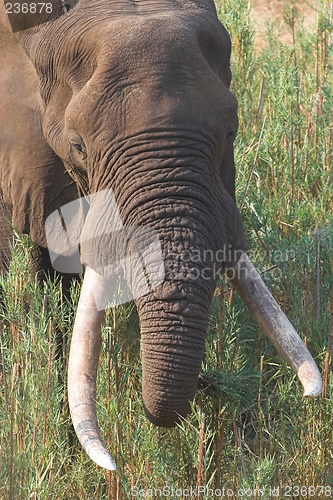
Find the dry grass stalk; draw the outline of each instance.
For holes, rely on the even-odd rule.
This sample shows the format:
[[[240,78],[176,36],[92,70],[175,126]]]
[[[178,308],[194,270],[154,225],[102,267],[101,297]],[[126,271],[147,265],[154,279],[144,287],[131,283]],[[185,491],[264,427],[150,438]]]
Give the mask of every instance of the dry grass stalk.
[[[203,459],[203,455],[205,436],[205,417],[204,413],[201,413],[199,437],[198,462],[197,480],[198,492],[198,496],[200,496],[200,489],[199,489],[202,485],[202,471]]]
[[[324,367],[323,382],[322,397],[326,399],[327,398],[328,380],[330,361],[331,342],[333,331],[333,294],[332,296],[329,326],[328,330],[328,334],[326,350]]]

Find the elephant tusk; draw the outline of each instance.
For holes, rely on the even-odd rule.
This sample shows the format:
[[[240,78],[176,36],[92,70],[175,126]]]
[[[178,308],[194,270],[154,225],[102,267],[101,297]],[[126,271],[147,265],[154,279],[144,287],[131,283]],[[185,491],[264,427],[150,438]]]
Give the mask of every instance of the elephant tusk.
[[[99,311],[96,305],[98,299],[103,293],[103,278],[87,266],[81,292],[72,336],[69,359],[68,376],[68,396],[71,415],[76,434],[83,448],[91,459],[100,466],[108,470],[115,470],[116,466],[101,438],[96,415],[96,381],[98,364],[101,347],[101,339],[100,328],[104,315],[104,311]]]
[[[304,397],[316,397],[321,394],[322,382],[318,368],[310,353],[264,283],[256,269],[254,267],[246,253],[242,253],[240,259],[234,264],[227,269],[227,275],[232,284],[258,323],[281,355],[297,375],[304,389]]]

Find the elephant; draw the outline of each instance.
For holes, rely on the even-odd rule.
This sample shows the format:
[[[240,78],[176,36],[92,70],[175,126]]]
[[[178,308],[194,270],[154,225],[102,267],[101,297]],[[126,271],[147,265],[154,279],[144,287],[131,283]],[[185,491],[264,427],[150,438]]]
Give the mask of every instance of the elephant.
[[[1,91],[0,96],[0,212],[2,228],[6,217],[19,233],[29,234],[37,250],[38,269],[78,273],[84,270],[84,277],[72,335],[68,374],[68,395],[72,420],[79,440],[91,459],[104,468],[114,470],[115,465],[100,436],[95,410],[96,376],[101,345],[100,330],[113,281],[126,283],[135,301],[139,319],[142,361],[142,395],[145,414],[154,425],[171,428],[188,415],[195,395],[204,354],[209,309],[217,280],[224,272],[275,347],[299,377],[307,397],[319,396],[321,389],[320,373],[310,353],[276,302],[248,257],[244,227],[236,204],[235,185],[234,141],[237,130],[237,99],[231,92],[230,37],[218,18],[213,0],[70,0],[52,0],[45,4],[0,2]],[[2,262],[8,257],[6,242],[10,234],[3,228],[1,240]]]

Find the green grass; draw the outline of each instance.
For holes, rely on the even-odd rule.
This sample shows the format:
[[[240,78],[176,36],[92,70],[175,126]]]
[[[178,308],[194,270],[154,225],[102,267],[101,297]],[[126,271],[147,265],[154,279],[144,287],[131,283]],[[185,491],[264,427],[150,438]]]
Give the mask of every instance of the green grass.
[[[237,177],[237,195],[250,245],[250,255],[298,332],[307,342],[325,380],[325,397],[312,400],[303,399],[299,382],[260,330],[238,297],[232,293],[227,282],[219,284],[212,303],[205,362],[192,414],[176,429],[164,430],[153,427],[144,416],[141,399],[141,371],[137,317],[132,303],[107,312],[98,384],[98,413],[103,435],[118,466],[117,473],[109,473],[95,466],[82,451],[73,433],[69,419],[64,378],[69,339],[63,347],[64,361],[56,357],[56,333],[71,331],[79,290],[73,286],[70,302],[61,299],[60,283],[47,283],[43,289],[29,279],[29,241],[25,239],[16,244],[10,271],[0,282],[1,301],[0,312],[1,349],[0,358],[0,499],[71,499],[190,498],[184,489],[200,485],[212,489],[225,488],[224,498],[285,498],[287,492],[295,498],[329,498],[333,480],[332,416],[333,412],[331,355],[333,275],[332,116],[332,47],[327,43],[332,26],[329,21],[328,2],[324,1],[316,29],[306,33],[298,19],[294,19],[294,45],[281,46],[271,27],[267,47],[256,53],[254,47],[254,31],[249,19],[247,2],[243,0],[218,2],[220,18],[231,34],[233,42],[233,90],[239,100],[239,130],[236,147]],[[286,490],[286,485],[303,486],[303,490]],[[279,496],[270,496],[270,488],[280,488]],[[199,498],[215,498],[207,489]],[[326,490],[312,490],[311,486],[327,486]]]

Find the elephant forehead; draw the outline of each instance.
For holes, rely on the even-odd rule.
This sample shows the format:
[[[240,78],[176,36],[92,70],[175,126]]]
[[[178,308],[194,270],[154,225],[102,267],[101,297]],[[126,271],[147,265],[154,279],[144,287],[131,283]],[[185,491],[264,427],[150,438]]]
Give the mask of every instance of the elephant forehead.
[[[205,128],[210,127],[216,130],[216,122],[223,127],[232,119],[237,109],[237,101],[227,87],[230,82],[229,56],[230,52],[230,41],[219,22],[210,15],[208,25],[217,29],[209,31],[203,20],[196,15],[187,13],[177,16],[173,13],[161,15],[130,17],[101,24],[99,34],[92,32],[97,41],[95,45],[88,45],[90,52],[93,46],[95,52],[87,54],[86,40],[81,42],[81,54],[86,54],[86,59],[81,64],[65,65],[66,57],[61,59],[69,86],[73,87],[74,95],[71,107],[65,116],[71,117],[71,109],[76,116],[79,108],[82,118],[82,123],[88,123],[88,118],[97,113],[101,117],[101,111],[106,104],[109,120],[122,129],[128,129],[129,123],[133,131],[147,128],[149,118],[152,126],[161,126],[170,125],[170,120],[176,125],[194,123]],[[78,60],[80,51],[75,47]],[[69,43],[65,50],[72,50]]]
[[[131,7],[127,4],[127,10],[120,12],[116,9],[130,2],[105,3],[96,1],[95,11],[91,12],[80,1],[83,8],[72,11],[48,26],[34,39],[38,42],[33,44],[33,58],[37,67],[43,68],[40,73],[48,78],[48,72],[56,70],[60,77],[62,72],[66,72],[66,78],[81,79],[81,85],[91,77],[92,72],[101,66],[106,66],[113,71],[112,78],[116,79],[118,75],[129,69],[138,72],[142,68],[145,72],[145,77],[149,79],[149,68],[157,67],[167,69],[170,75],[179,76],[180,69],[184,72],[199,65],[199,56],[205,60],[214,72],[222,78],[227,87],[230,83],[229,59],[230,55],[230,41],[229,36],[213,12],[200,10],[197,5],[201,2],[131,2]],[[136,3],[142,5],[138,12],[132,10]],[[150,7],[147,11],[143,10],[145,5]],[[98,9],[103,3],[103,10]],[[193,3],[197,9],[191,8]]]
[[[186,11],[170,11],[153,15],[131,16],[125,16],[124,18],[107,21],[102,27],[102,35],[100,39],[100,45],[104,48],[109,46],[113,55],[126,56],[121,58],[123,62],[130,61],[139,53],[142,59],[155,57],[160,62],[177,57],[175,63],[184,63],[185,56],[190,54],[194,55],[200,51],[206,56],[215,57],[222,64],[228,62],[230,55],[230,38],[226,31],[216,17],[210,14],[202,15]],[[116,52],[115,48],[121,48],[120,52]]]
[[[113,30],[107,31],[107,35],[102,39],[97,59],[97,68],[101,73],[104,69],[106,79],[112,75],[111,86],[118,86],[125,82],[129,84],[140,83],[140,89],[147,85],[153,85],[164,93],[189,91],[194,88],[207,88],[207,83],[217,79],[227,87],[230,83],[229,56],[230,52],[227,38],[223,37],[221,31],[213,29],[211,25],[205,26],[204,21],[196,16],[183,15],[177,17],[173,14],[143,18],[134,22],[126,20],[117,22]],[[218,23],[218,28],[223,28]]]

